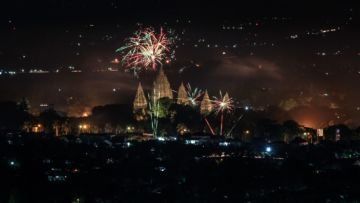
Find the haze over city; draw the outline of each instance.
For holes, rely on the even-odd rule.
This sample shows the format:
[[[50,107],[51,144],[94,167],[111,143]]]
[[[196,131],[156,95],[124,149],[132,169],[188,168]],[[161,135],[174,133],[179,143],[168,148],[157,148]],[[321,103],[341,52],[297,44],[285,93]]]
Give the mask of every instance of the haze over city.
[[[226,91],[240,102],[257,107],[277,106],[286,111],[287,116],[280,116],[275,119],[294,119],[301,123],[310,127],[321,127],[334,123],[346,123],[355,127],[360,121],[360,99],[356,89],[360,79],[359,61],[360,53],[359,47],[358,8],[350,3],[341,5],[329,3],[325,8],[321,4],[280,2],[274,3],[259,1],[237,5],[233,2],[209,3],[202,1],[195,3],[188,1],[177,2],[151,1],[133,3],[129,1],[76,2],[54,1],[42,1],[35,3],[25,1],[7,2],[7,9],[2,12],[0,48],[1,88],[2,100],[18,100],[24,97],[29,98],[32,107],[39,112],[40,104],[48,104],[73,116],[78,116],[95,106],[113,103],[132,103],[138,81],[143,82],[145,89],[150,89],[155,74],[150,71],[141,73],[140,77],[135,77],[130,73],[126,73],[121,63],[117,63],[122,57],[114,51],[124,44],[124,40],[141,26],[152,26],[157,29],[164,27],[172,29],[178,38],[173,48],[176,52],[176,58],[164,67],[175,91],[181,81],[190,83],[215,95],[219,89]],[[37,70],[44,70],[47,74],[32,74]],[[158,8],[153,11],[149,6]],[[5,74],[11,72],[16,74]]]

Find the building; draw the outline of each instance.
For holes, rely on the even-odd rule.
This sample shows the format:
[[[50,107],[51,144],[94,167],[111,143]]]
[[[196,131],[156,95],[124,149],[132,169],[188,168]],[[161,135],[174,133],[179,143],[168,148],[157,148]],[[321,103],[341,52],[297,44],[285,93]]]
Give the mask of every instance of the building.
[[[141,83],[139,83],[136,94],[133,104],[133,109],[134,111],[143,110],[147,108],[147,101],[142,87]]]
[[[183,83],[182,82],[178,90],[177,99],[177,104],[188,105],[190,104],[187,94],[185,87]]]
[[[139,121],[142,120],[146,119],[146,112],[147,106],[148,104],[142,87],[141,83],[139,83],[136,94],[133,104],[133,110],[135,117],[135,119]]]
[[[183,83],[179,86],[176,99],[174,99],[173,90],[172,90],[168,79],[163,69],[160,68],[155,80],[153,83],[153,88],[151,93],[153,101],[156,101],[162,98],[168,98],[181,105],[190,105],[190,101],[188,97],[186,88]],[[145,119],[149,101],[146,97],[143,89],[140,82],[139,83],[136,94],[133,104],[133,110],[136,115],[136,119],[139,120]],[[200,105],[200,110],[201,114],[206,115],[210,113],[213,109],[213,105],[211,101],[207,91],[206,90]],[[228,99],[228,94],[227,97]]]
[[[165,74],[163,69],[161,68],[160,67],[159,73],[156,78],[153,84],[153,98],[155,101],[161,98],[166,98],[173,99],[173,93],[169,82],[166,75]]]
[[[200,104],[200,112],[202,115],[206,115],[210,113],[213,109],[213,105],[209,97],[208,92],[207,90],[206,90],[202,100]]]

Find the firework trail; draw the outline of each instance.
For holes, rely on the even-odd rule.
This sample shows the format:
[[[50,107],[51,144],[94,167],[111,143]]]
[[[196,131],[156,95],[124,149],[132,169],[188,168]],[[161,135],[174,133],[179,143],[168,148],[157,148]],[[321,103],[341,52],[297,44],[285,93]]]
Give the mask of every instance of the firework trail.
[[[241,119],[242,119],[244,115],[241,115],[237,120],[234,125],[233,125],[229,131],[226,135],[226,137],[229,137],[230,136],[232,132],[238,124]]]
[[[165,31],[161,28],[159,33],[156,33],[154,29],[150,27],[146,28],[140,29],[134,33],[134,35],[126,40],[126,44],[115,51],[121,53],[122,57],[121,61],[127,70],[132,70],[136,73],[142,70],[147,70],[151,69],[155,71],[158,66],[162,66],[164,62],[169,63],[175,56],[175,51],[170,49],[174,42],[174,40],[167,35]]]
[[[151,127],[153,136],[156,137],[158,136],[158,129],[159,121],[158,116],[159,118],[159,112],[160,104],[158,100],[156,100],[154,96],[148,95],[148,99],[150,102],[148,103],[149,109]]]
[[[215,133],[209,122],[205,116],[205,121],[213,136],[214,134],[215,136]]]

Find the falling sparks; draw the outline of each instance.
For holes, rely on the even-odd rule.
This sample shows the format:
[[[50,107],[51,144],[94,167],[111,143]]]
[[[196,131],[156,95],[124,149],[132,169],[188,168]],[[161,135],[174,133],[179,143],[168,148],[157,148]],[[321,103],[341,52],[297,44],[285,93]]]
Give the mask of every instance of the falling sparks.
[[[132,70],[136,73],[142,70],[156,70],[157,66],[162,66],[164,62],[169,63],[174,57],[174,52],[170,48],[173,43],[173,39],[169,38],[165,31],[161,28],[159,33],[156,33],[153,28],[149,27],[150,28],[141,29],[134,33],[134,35],[126,40],[128,42],[123,46],[115,51],[122,54],[122,64],[126,67],[124,68]]]

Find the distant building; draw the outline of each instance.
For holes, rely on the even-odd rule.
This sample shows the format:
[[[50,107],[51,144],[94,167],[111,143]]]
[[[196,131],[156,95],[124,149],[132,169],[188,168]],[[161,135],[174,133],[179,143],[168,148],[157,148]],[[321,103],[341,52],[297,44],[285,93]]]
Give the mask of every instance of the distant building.
[[[173,99],[173,93],[169,82],[162,68],[160,68],[159,73],[156,78],[153,84],[153,99],[156,100],[160,99],[161,98],[166,98]]]
[[[185,87],[183,84],[182,82],[178,90],[177,99],[177,104],[188,105],[190,104],[187,94]]]
[[[173,95],[171,87],[166,75],[165,75],[164,71],[161,67],[159,71],[159,72],[153,84],[152,97],[153,100],[156,101],[161,98],[166,98],[173,99]],[[141,113],[145,114],[146,110],[148,106],[148,101],[146,97],[143,89],[141,83],[139,83],[136,94],[133,104],[133,109],[134,113]]]
[[[146,119],[146,114],[147,106],[148,104],[142,87],[141,83],[139,83],[136,94],[133,104],[133,111],[135,115],[135,119],[138,120],[142,120]]]
[[[206,90],[202,100],[200,104],[200,113],[204,115],[209,114],[213,109],[213,105],[209,97],[208,92],[207,90]]]
[[[153,88],[151,93],[153,101],[156,101],[162,98],[168,98],[181,105],[190,105],[190,101],[188,97],[186,88],[182,82],[179,88],[177,93],[177,97],[178,98],[174,99],[173,91],[171,87],[167,77],[163,69],[161,67],[155,80],[153,83]],[[139,83],[136,94],[133,104],[133,110],[136,115],[136,120],[141,120],[145,119],[148,106],[148,102],[149,102],[145,96],[144,91],[140,83]],[[213,109],[213,105],[211,101],[207,91],[206,90],[200,105],[200,110],[201,114],[205,115],[210,113]],[[226,92],[225,97],[230,98]]]
[[[317,131],[317,136],[318,138],[322,138],[324,135],[324,130],[322,129],[317,129],[316,133]]]
[[[134,111],[143,110],[147,108],[147,101],[142,87],[141,83],[139,83],[136,94],[133,104],[133,109]]]

